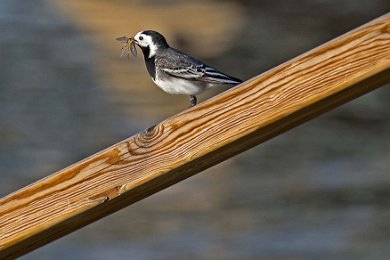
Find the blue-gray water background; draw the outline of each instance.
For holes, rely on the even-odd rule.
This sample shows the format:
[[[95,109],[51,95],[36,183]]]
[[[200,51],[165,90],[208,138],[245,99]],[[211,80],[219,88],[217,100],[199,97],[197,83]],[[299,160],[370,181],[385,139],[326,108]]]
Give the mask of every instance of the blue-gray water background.
[[[189,106],[187,97],[165,95],[148,78],[142,59],[119,59],[120,47],[114,37],[133,34],[144,29],[156,29],[167,35],[172,45],[202,59],[209,64],[240,78],[247,79],[258,74],[389,11],[390,1],[386,0],[220,1],[138,1],[68,0],[44,1],[0,0],[0,195],[5,195],[150,126]],[[24,256],[22,259],[247,259],[385,259],[390,257],[390,87],[386,86],[373,92],[217,166]]]

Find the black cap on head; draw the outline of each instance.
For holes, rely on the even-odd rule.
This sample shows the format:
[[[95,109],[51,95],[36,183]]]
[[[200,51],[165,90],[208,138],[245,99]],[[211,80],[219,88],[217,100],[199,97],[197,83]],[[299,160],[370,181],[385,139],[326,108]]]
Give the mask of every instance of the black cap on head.
[[[142,32],[143,34],[148,35],[152,37],[153,41],[156,45],[168,46],[168,44],[164,36],[158,32],[151,30],[147,30]]]

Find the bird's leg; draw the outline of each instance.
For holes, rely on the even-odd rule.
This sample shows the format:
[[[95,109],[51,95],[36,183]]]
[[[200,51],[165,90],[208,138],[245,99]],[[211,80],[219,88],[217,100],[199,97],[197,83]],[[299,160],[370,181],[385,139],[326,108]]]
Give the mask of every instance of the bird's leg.
[[[196,105],[197,104],[197,100],[196,96],[192,95],[190,95],[191,106],[189,107],[192,107]]]

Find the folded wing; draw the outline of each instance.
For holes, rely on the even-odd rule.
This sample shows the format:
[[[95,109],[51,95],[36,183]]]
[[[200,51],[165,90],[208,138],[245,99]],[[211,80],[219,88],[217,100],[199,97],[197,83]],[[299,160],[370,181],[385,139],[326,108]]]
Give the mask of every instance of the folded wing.
[[[192,80],[204,81],[205,82],[221,84],[238,84],[242,82],[242,81],[236,78],[227,75],[185,54],[171,48],[171,51],[166,55],[158,57],[155,62],[157,67],[170,76]]]

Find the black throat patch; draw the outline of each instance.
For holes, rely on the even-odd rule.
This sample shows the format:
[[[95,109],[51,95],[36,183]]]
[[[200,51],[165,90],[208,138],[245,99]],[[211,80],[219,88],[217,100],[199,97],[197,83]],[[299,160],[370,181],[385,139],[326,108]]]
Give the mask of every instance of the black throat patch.
[[[156,75],[155,60],[155,56],[148,58],[148,55],[150,54],[145,54],[145,52],[144,51],[144,56],[146,67],[150,75],[153,79],[154,80],[156,79]]]

